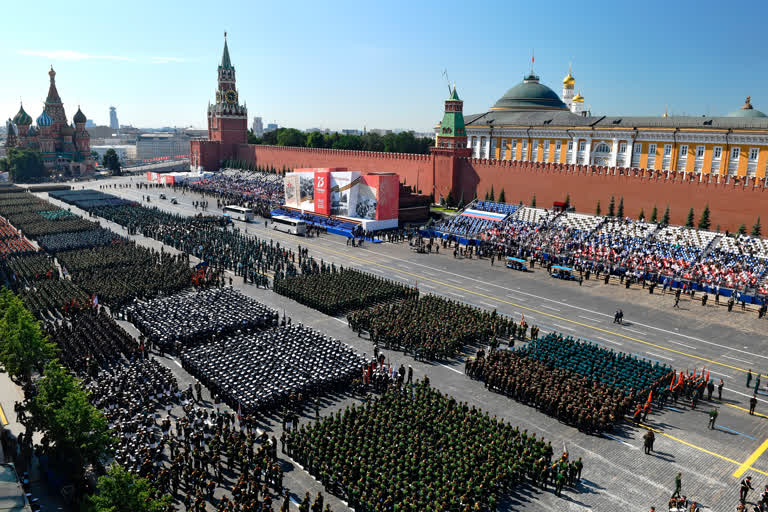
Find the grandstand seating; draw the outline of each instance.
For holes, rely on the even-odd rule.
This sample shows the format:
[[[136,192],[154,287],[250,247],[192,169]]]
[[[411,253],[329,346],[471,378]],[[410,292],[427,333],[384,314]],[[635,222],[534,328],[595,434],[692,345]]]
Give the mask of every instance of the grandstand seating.
[[[442,233],[468,238],[472,238],[485,231],[489,230],[515,213],[519,209],[519,205],[514,205],[489,201],[483,201],[475,200],[457,215],[446,221],[436,226],[436,230]]]

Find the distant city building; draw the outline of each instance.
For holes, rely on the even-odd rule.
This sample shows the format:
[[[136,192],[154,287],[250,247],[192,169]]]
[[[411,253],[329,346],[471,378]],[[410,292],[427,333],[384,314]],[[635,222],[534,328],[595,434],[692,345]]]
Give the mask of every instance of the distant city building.
[[[94,165],[90,152],[90,134],[85,130],[86,117],[79,108],[74,116],[72,126],[68,123],[63,104],[55,84],[55,72],[52,67],[49,72],[50,84],[43,111],[33,124],[33,119],[24,111],[23,106],[12,120],[8,119],[6,126],[7,132],[6,147],[28,148],[40,151],[45,167],[78,175],[93,169]]]
[[[85,125],[86,128],[93,128],[97,126],[95,122],[93,120],[87,119]]]
[[[114,149],[117,154],[121,164],[136,160],[137,149],[136,145],[95,145],[91,147],[92,151],[98,154],[98,159],[101,163],[106,152],[110,149]]]
[[[274,123],[269,123],[264,131],[265,133],[268,132],[275,131],[278,129],[278,125]]]
[[[114,129],[115,130],[119,130],[120,126],[118,120],[116,112],[116,108],[112,106],[109,107],[110,111],[109,115],[110,119],[110,125],[109,123],[110,128]]]
[[[166,132],[164,133],[144,133],[138,135],[136,143],[136,160],[145,160],[162,157],[170,157],[184,155],[188,155],[190,146],[190,137],[182,134]]]
[[[254,117],[253,121],[253,125],[252,129],[253,133],[256,137],[262,137],[264,132],[263,122],[261,117]]]
[[[344,135],[362,135],[362,134],[361,130],[355,129],[342,129],[341,132]]]

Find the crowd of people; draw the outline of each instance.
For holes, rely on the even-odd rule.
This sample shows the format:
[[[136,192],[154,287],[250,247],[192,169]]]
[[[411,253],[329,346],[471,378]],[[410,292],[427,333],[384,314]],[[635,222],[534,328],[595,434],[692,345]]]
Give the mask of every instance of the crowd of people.
[[[250,172],[230,170],[224,170],[223,172],[198,180],[175,186],[174,190],[187,190],[207,196],[216,197],[218,206],[233,205],[241,206],[253,209],[255,213],[263,217],[269,217],[271,210],[285,203],[283,177],[277,174],[254,171]]]
[[[2,265],[6,267],[7,273],[14,282],[27,283],[42,279],[58,279],[60,274],[51,256],[41,252],[36,252],[31,254],[11,256],[2,260]]]
[[[122,241],[121,237],[112,231],[102,228],[99,228],[89,231],[67,232],[41,236],[37,240],[38,244],[47,252],[54,255],[60,252],[72,250],[113,244]]]
[[[223,339],[183,349],[180,356],[183,367],[202,382],[214,393],[235,410],[242,410],[248,414],[271,410],[296,399],[296,395],[313,396],[324,392],[344,390],[352,380],[359,377],[363,361],[352,349],[339,341],[297,324],[287,324],[261,331],[235,333]]]
[[[276,280],[274,284],[274,291],[291,299],[327,314],[333,316],[373,306],[377,304],[418,296],[418,290],[400,283],[357,270],[343,267],[336,270],[335,264],[327,268],[323,265],[319,272],[310,271],[297,276]]]
[[[61,252],[56,256],[66,274],[70,276],[73,282],[102,303],[118,309],[132,302],[135,298],[146,299],[162,294],[171,294],[192,286],[193,280],[193,271],[185,254],[174,255],[160,250],[148,249],[133,242],[125,242],[118,244]]]
[[[374,345],[408,352],[423,360],[442,360],[458,355],[466,345],[495,344],[502,338],[509,339],[512,331],[513,320],[493,312],[489,312],[460,302],[429,294],[425,296],[412,296],[404,300],[370,307],[350,313],[347,317],[349,327],[359,334],[364,331],[368,333]],[[521,330],[520,337],[525,338],[525,331]]]
[[[672,368],[627,354],[619,353],[553,333],[528,343],[527,347],[514,350],[480,350],[475,358],[466,361],[465,372],[469,377],[483,381],[488,389],[504,394],[522,403],[533,406],[545,413],[588,433],[609,431],[628,414],[648,414],[654,391],[659,398],[675,379]]]
[[[463,237],[473,241],[479,253],[500,258],[507,256],[549,261],[585,272],[619,275],[623,277],[660,283],[667,279],[681,279],[696,284],[699,288],[712,287],[747,290],[760,295],[768,295],[768,244],[759,238],[725,233],[718,239],[718,233],[674,226],[665,226],[643,219],[609,216],[602,217],[507,205],[507,218],[500,220],[479,218],[473,211],[497,212],[499,203],[485,202],[476,203],[466,212],[436,225],[435,229],[453,240]]]
[[[195,345],[215,337],[222,337],[237,331],[251,331],[277,325],[279,313],[229,287],[194,291],[190,291],[148,301],[137,301],[125,308],[123,312],[126,319],[137,327],[150,342],[166,350],[174,350],[177,343],[183,346]]]
[[[354,510],[369,512],[384,510],[416,510],[495,511],[501,497],[521,483],[530,482],[545,488],[550,484],[558,494],[566,483],[574,483],[581,475],[582,461],[570,461],[567,452],[556,458],[551,443],[501,421],[465,403],[461,403],[431,388],[427,380],[421,380],[414,388],[390,386],[383,395],[360,406],[352,406],[288,434],[285,443],[288,454],[324,484],[326,489],[347,501]]]

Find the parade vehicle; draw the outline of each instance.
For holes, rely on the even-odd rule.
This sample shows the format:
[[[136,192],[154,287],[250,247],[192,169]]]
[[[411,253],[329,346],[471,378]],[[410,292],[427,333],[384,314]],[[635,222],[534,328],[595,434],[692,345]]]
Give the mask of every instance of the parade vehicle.
[[[512,269],[527,272],[528,270],[525,260],[519,258],[511,257],[506,257],[506,267]]]
[[[299,235],[306,235],[306,224],[304,221],[290,217],[278,215],[271,218],[273,230],[283,231],[287,233]]]
[[[224,214],[235,220],[246,222],[252,222],[254,218],[254,213],[252,209],[235,205],[224,206],[223,210]]]
[[[557,278],[565,280],[576,280],[577,278],[573,274],[573,269],[571,268],[558,265],[551,266],[551,277]]]
[[[159,197],[160,199],[164,200],[166,199],[166,195],[164,194],[160,194]]]
[[[170,201],[171,204],[177,205],[178,203],[178,201],[176,197],[172,197]]]

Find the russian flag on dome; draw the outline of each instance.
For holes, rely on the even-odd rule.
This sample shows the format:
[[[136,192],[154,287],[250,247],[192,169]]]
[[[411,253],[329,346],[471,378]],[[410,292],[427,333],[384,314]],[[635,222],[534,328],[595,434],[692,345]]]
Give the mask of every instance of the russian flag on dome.
[[[478,210],[472,209],[466,209],[461,215],[473,218],[478,218],[495,222],[503,220],[507,215],[507,213],[498,213]]]

